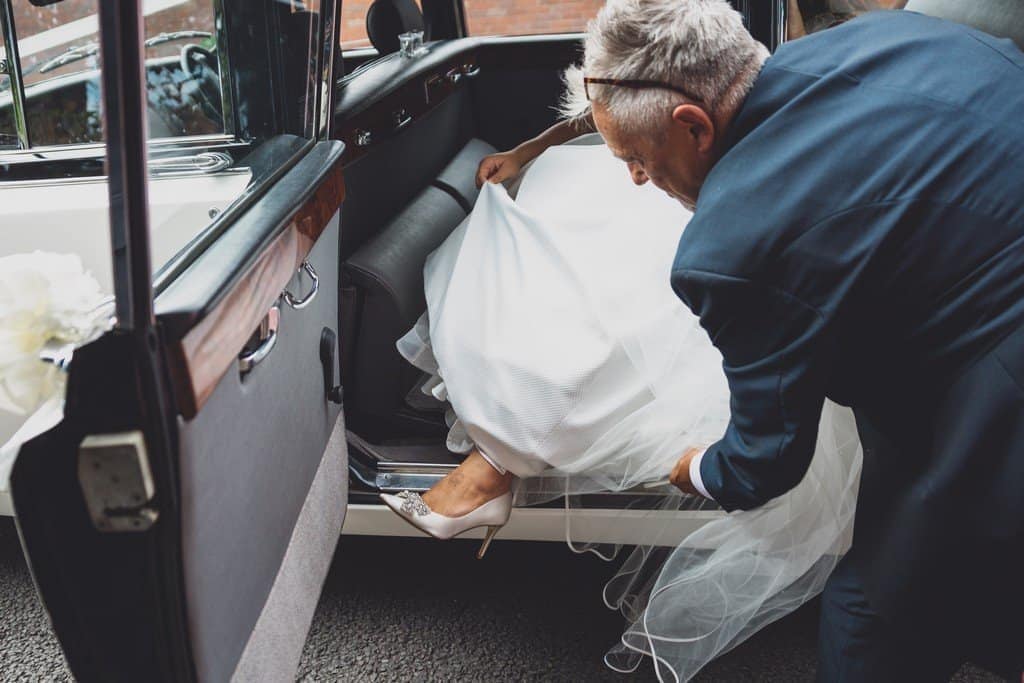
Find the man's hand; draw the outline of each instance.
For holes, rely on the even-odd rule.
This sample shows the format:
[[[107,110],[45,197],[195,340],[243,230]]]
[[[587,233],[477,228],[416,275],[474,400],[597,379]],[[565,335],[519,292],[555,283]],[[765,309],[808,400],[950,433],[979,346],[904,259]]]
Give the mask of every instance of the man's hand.
[[[695,456],[701,452],[702,448],[689,448],[677,462],[670,475],[670,482],[684,493],[694,495],[701,495],[699,491],[694,487],[691,481],[689,472],[690,462]]]
[[[500,183],[513,177],[520,172],[523,164],[514,150],[485,156],[480,162],[476,177],[476,187],[481,188],[484,182]]]

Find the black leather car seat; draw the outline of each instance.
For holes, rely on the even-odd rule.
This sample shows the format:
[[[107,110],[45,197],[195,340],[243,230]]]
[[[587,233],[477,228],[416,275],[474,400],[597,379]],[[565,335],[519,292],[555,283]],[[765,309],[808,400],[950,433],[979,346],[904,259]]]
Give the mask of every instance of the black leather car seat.
[[[368,9],[366,16],[366,31],[371,43],[381,56],[399,51],[399,34],[416,30],[425,31],[423,15],[419,7],[414,0],[375,0]]]
[[[1024,3],[1020,0],[910,0],[906,9],[968,25],[996,36],[1011,39],[1024,51]]]
[[[465,218],[474,205],[479,192],[475,185],[476,170],[483,157],[497,150],[480,139],[470,139],[427,186],[351,255],[344,264],[343,308],[352,316],[343,326],[343,370],[346,400],[346,420],[352,430],[367,438],[433,435],[445,431],[438,426],[437,418],[419,414],[420,407],[409,401],[422,374],[399,355],[394,343],[412,327],[426,308],[423,277],[423,268],[428,255],[440,245]]]

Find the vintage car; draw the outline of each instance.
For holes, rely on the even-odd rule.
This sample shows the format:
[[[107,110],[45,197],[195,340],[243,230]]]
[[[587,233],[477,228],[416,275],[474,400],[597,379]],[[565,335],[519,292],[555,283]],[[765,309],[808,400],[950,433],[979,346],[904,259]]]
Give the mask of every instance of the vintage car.
[[[395,342],[424,311],[423,261],[473,209],[476,166],[484,156],[534,135],[554,122],[562,70],[580,58],[581,35],[469,36],[463,0],[375,0],[366,20],[371,47],[341,50],[342,2],[285,0],[0,0],[3,60],[0,76],[0,255],[41,250],[78,253],[109,294],[116,327],[73,353],[63,421],[23,446],[7,481],[0,482],[0,511],[15,515],[36,583],[72,671],[79,680],[288,679],[293,673],[340,533],[400,535],[416,533],[377,501],[378,492],[427,489],[460,461],[445,448],[443,405],[417,391],[423,378],[396,353]],[[644,543],[647,491],[590,496],[569,514],[559,505],[516,510],[498,539],[564,540],[568,523],[576,539],[616,543]],[[773,50],[794,27],[794,6],[811,19],[828,2],[733,0],[755,35]],[[921,0],[917,8],[971,20],[998,33],[1007,27],[977,8],[1001,2]],[[677,536],[656,541],[670,544],[722,512],[709,503],[675,514]],[[398,35],[426,30],[423,49],[402,54]],[[22,16],[49,21],[20,34]],[[5,416],[0,443],[18,426]]]

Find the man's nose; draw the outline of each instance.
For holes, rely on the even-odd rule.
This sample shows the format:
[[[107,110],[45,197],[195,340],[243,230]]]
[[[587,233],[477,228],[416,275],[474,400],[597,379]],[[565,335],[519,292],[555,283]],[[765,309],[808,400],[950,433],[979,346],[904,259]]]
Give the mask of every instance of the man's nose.
[[[645,172],[638,165],[630,163],[629,166],[631,177],[634,183],[639,186],[645,184],[649,179]]]

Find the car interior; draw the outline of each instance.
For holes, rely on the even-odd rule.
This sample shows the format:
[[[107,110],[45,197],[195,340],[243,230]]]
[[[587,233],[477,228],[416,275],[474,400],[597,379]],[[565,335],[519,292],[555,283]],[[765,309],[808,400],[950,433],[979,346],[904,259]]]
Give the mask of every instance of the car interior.
[[[376,0],[367,12],[367,32],[379,56],[354,58],[339,83],[336,130],[345,142],[345,178],[351,193],[342,210],[341,265],[341,367],[345,391],[353,501],[375,502],[375,492],[403,489],[425,489],[461,460],[445,448],[444,405],[419,391],[423,377],[399,356],[394,345],[425,310],[422,279],[424,259],[464,220],[476,200],[475,171],[482,157],[530,138],[556,121],[555,106],[561,93],[561,71],[581,58],[582,46],[579,35],[436,39],[428,42],[422,55],[409,59],[398,55],[397,33],[424,29],[424,18],[414,0]],[[949,0],[915,0],[908,9],[944,16],[1006,36],[1021,36],[1024,30],[1006,17],[1022,17],[1012,0],[972,3]],[[767,3],[733,2],[744,13],[753,34],[774,50],[782,38]],[[426,23],[427,38],[444,34],[445,27]],[[619,505],[633,496],[622,496],[619,502],[604,496],[600,505]]]
[[[581,58],[581,33],[510,36],[469,35],[463,1],[373,0],[364,17],[372,48],[345,52],[336,45],[343,2],[305,4],[296,0],[217,0],[227,52],[189,49],[160,68],[197,80],[197,110],[206,118],[224,116],[231,134],[194,148],[221,150],[253,177],[243,194],[154,276],[149,261],[145,120],[177,111],[152,100],[137,77],[147,66],[140,47],[141,27],[127,20],[129,5],[141,23],[142,0],[97,3],[102,46],[123,58],[103,68],[105,147],[73,160],[75,172],[109,179],[111,195],[132,200],[110,203],[117,327],[73,351],[63,421],[22,445],[11,476],[12,498],[23,548],[68,663],[78,680],[272,680],[292,678],[349,503],[376,504],[378,492],[427,489],[461,461],[445,447],[444,405],[419,391],[424,378],[401,358],[394,344],[426,310],[422,271],[426,259],[470,213],[478,194],[474,176],[481,158],[534,136],[555,122],[563,70]],[[1016,0],[911,0],[908,7],[980,26],[1024,44],[1024,11]],[[785,1],[732,0],[756,38],[773,50],[785,40]],[[29,148],[10,151],[5,180],[61,181],[72,173]],[[634,491],[585,497],[580,507],[609,508],[640,505],[658,496]],[[417,29],[426,33],[422,50],[405,57],[396,36]],[[36,7],[61,0],[31,0]]]
[[[439,39],[454,27],[425,20],[414,0],[376,0],[366,13],[367,32],[377,54],[344,61],[345,75],[338,82],[335,132],[345,143],[344,169],[349,195],[342,209],[341,264],[341,369],[345,396],[353,502],[376,502],[376,492],[428,488],[462,459],[445,448],[444,404],[419,391],[424,377],[398,354],[394,344],[425,311],[422,271],[426,258],[466,217],[476,201],[475,171],[485,155],[510,148],[556,123],[564,69],[581,59],[582,41],[580,34]],[[398,54],[397,34],[425,28],[429,39],[420,55],[410,58]],[[771,43],[771,13],[754,10],[740,2],[753,29]],[[600,505],[625,505],[637,496],[603,496]]]

